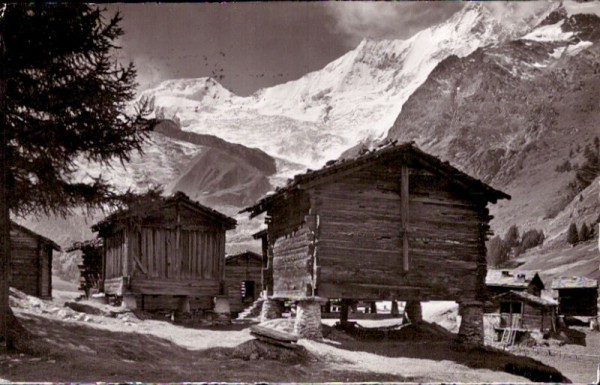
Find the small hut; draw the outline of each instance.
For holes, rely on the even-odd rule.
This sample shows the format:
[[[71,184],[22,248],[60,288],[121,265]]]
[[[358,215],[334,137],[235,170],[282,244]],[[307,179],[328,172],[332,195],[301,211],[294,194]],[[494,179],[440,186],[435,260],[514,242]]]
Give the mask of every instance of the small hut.
[[[509,291],[491,298],[496,307],[495,312],[499,319],[495,327],[497,333],[503,332],[506,329],[512,329],[516,332],[541,331],[555,331],[557,327],[558,305],[556,301],[531,294],[525,291]]]
[[[412,143],[397,145],[391,143],[352,159],[330,162],[322,169],[295,176],[286,186],[259,200],[255,205],[244,210],[254,217],[266,211],[268,264],[273,270],[273,291],[270,300],[294,300],[297,305],[295,329],[298,334],[308,337],[320,337],[320,307],[329,299],[341,299],[342,309],[340,316],[343,323],[348,319],[348,305],[358,300],[370,302],[384,300],[408,301],[411,320],[420,320],[420,301],[447,300],[458,302],[462,321],[460,334],[466,341],[483,342],[483,303],[485,299],[486,253],[485,242],[489,234],[489,213],[486,204],[510,197],[432,156],[421,151]]]
[[[120,297],[124,294],[135,297],[135,305],[146,310],[174,310],[180,308],[184,302],[191,311],[211,309],[213,305],[213,298],[224,293],[225,232],[236,227],[236,220],[189,199],[185,194],[178,192],[172,197],[140,202],[132,208],[115,213],[91,227],[103,240],[104,247],[102,267],[103,289],[107,295]]]
[[[559,306],[559,315],[576,316],[597,317],[598,313],[598,308],[597,304],[598,298],[598,281],[590,278],[577,276],[571,277],[560,277],[553,280],[551,287],[553,291],[555,291]]]
[[[493,270],[489,269],[487,273],[485,283],[490,296],[492,297],[512,291],[523,291],[539,297],[545,286],[537,271],[522,271],[500,270]]]
[[[235,315],[248,307],[259,297],[262,290],[262,256],[251,251],[247,251],[234,255],[227,255],[225,263],[225,279],[231,312]]]
[[[10,232],[11,242],[11,257],[10,261],[11,269],[11,277],[10,286],[11,286],[27,294],[49,300],[52,296],[52,267],[53,251],[61,251],[60,247],[53,241],[36,233],[29,229],[16,223],[11,221],[11,228]]]

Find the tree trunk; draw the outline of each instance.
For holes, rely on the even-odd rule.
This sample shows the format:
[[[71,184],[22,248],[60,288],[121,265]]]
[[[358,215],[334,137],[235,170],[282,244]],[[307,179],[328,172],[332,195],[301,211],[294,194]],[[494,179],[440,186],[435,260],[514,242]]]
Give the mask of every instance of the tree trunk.
[[[4,71],[0,70],[0,107],[0,350],[4,351],[12,347],[12,342],[9,336],[9,317],[11,313],[9,305],[10,252],[10,221],[8,203],[7,174],[8,174],[7,153],[7,137],[5,121],[6,101],[6,84]],[[4,64],[6,56],[5,47],[3,43],[2,35],[0,35],[0,62]]]

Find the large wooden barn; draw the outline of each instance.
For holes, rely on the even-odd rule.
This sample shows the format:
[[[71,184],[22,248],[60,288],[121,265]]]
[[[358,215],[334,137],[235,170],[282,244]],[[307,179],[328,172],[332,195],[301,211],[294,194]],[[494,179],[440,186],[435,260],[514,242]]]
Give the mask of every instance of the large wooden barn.
[[[103,240],[104,247],[102,267],[103,287],[106,295],[119,296],[126,294],[135,296],[136,305],[147,310],[175,310],[183,299],[189,302],[190,310],[209,309],[213,306],[213,298],[224,293],[225,232],[236,227],[236,220],[189,199],[185,194],[178,192],[173,197],[160,199],[151,203],[138,205],[138,209],[130,209],[115,213],[92,227]]]
[[[594,317],[598,315],[598,281],[590,278],[577,276],[571,277],[559,277],[553,280],[551,286],[552,290],[555,291],[559,306],[559,314],[569,316],[583,316]]]
[[[60,247],[55,242],[11,221],[11,228],[10,232],[11,242],[11,257],[10,261],[11,267],[11,286],[27,294],[45,299],[52,298],[52,263],[53,251],[60,251]]]
[[[247,251],[242,253],[227,256],[225,262],[225,279],[230,308],[231,312],[236,314],[248,307],[259,297],[262,290],[262,269],[263,265],[262,256],[251,251]]]
[[[291,299],[297,301],[296,332],[308,336],[320,336],[320,330],[306,329],[304,318],[321,317],[313,314],[325,299],[342,298],[343,304],[353,300],[394,300],[409,301],[409,309],[420,309],[419,301],[440,300],[458,301],[462,317],[461,334],[465,340],[483,341],[482,303],[485,299],[486,253],[485,242],[489,234],[489,213],[486,204],[510,197],[432,156],[421,151],[412,142],[400,145],[390,144],[352,159],[328,163],[323,169],[296,176],[286,186],[267,196],[245,210],[253,217],[266,212],[268,248],[273,268],[273,299]],[[347,316],[347,307],[342,306],[342,319]]]

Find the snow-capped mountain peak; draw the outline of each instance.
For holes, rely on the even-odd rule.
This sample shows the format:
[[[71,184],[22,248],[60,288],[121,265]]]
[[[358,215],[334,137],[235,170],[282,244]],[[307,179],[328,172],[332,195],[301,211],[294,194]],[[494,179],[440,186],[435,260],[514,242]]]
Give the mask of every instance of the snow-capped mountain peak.
[[[259,148],[277,158],[307,167],[320,167],[325,161],[338,157],[344,150],[368,138],[377,139],[385,137],[409,96],[423,83],[439,62],[452,55],[463,57],[481,47],[519,37],[529,31],[533,22],[557,7],[555,3],[548,3],[520,19],[505,17],[507,11],[485,4],[473,3],[467,5],[444,22],[421,31],[406,40],[381,40],[365,39],[354,49],[317,71],[311,72],[296,80],[260,90],[249,97],[237,97],[211,79],[182,79],[165,82],[154,89],[145,92],[145,96],[153,96],[157,111],[180,122],[183,130],[217,135],[225,140]]]

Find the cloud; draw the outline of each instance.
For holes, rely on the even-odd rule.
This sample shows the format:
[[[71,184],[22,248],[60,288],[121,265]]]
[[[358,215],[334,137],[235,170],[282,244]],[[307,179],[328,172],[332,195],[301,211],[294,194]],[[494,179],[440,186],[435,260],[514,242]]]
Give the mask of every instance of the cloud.
[[[162,68],[162,66],[155,63],[151,60],[145,57],[137,57],[132,59],[137,70],[137,76],[136,80],[138,84],[138,91],[142,91],[149,88],[156,86],[168,76]]]
[[[505,23],[520,24],[531,26],[540,21],[539,19],[545,16],[548,10],[559,4],[548,1],[519,1],[517,2],[486,2],[482,3],[493,15],[498,21]]]
[[[459,3],[439,3],[435,4],[427,3],[377,2],[332,2],[326,4],[325,9],[335,22],[334,29],[339,33],[345,36],[349,45],[354,45],[364,38],[387,39],[405,39],[413,35],[420,30],[441,22],[463,6]]]

